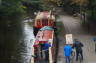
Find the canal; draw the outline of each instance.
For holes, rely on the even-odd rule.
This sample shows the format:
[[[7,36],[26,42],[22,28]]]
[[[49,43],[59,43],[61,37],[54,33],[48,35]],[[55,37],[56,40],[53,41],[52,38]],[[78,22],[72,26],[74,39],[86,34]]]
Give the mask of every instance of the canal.
[[[23,20],[21,24],[20,22],[20,25],[21,27],[17,29],[15,27],[15,30],[12,26],[12,29],[10,25],[9,27],[10,29],[5,30],[4,28],[2,32],[0,32],[0,34],[2,37],[1,36],[0,47],[0,57],[1,55],[0,59],[0,63],[29,63],[30,61],[31,56],[32,52],[32,46],[34,37],[33,32],[32,20],[30,23],[28,20],[24,20],[24,22]]]

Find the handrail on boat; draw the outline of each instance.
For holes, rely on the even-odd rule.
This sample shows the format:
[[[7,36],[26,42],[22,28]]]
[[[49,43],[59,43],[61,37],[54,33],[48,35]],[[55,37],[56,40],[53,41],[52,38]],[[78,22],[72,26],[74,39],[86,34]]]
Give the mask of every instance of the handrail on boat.
[[[52,51],[52,47],[49,47],[49,63],[53,63]],[[52,40],[51,44],[53,44],[54,32],[53,30]]]

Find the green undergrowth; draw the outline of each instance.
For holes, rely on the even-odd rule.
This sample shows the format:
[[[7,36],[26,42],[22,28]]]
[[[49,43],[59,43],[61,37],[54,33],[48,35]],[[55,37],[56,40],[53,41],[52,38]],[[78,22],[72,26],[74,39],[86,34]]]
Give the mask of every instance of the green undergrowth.
[[[65,31],[64,30],[64,26],[62,22],[60,21],[58,22],[56,22],[57,29],[56,32],[57,34],[62,36],[63,34],[64,36]]]

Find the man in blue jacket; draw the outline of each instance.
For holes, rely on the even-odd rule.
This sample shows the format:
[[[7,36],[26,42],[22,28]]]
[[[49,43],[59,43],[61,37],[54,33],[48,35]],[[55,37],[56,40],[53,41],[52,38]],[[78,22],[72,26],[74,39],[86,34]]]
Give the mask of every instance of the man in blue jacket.
[[[72,49],[71,45],[67,44],[66,46],[65,44],[64,50],[66,59],[66,63],[70,63],[70,58],[72,50]]]

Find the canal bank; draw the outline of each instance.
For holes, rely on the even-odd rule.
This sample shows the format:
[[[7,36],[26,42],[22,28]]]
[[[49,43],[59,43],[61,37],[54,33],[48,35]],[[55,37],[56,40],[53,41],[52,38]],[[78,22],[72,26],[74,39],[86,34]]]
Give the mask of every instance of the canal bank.
[[[63,63],[62,60],[64,60],[63,49],[62,48],[64,47],[65,41],[65,37],[64,37],[66,32],[63,24],[60,18],[58,18],[57,21],[56,25],[57,27],[56,33],[57,37],[56,35],[57,39],[56,37],[57,41],[57,59],[56,63]]]

